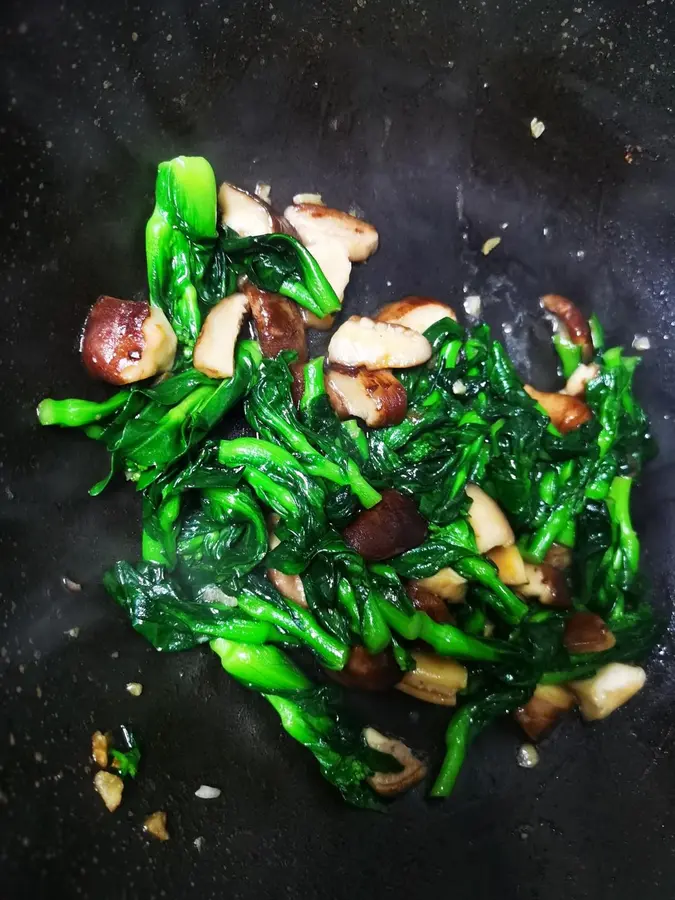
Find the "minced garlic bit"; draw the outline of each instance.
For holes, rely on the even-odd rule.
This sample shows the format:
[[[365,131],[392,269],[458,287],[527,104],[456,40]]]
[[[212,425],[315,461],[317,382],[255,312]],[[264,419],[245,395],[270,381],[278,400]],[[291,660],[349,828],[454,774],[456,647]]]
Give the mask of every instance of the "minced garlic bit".
[[[114,812],[119,806],[121,802],[124,785],[122,778],[112,773],[105,771],[98,771],[94,777],[94,785],[96,790],[102,798],[107,808],[110,812]]]
[[[479,318],[482,310],[482,301],[480,295],[470,295],[465,298],[463,305],[466,313],[473,318]]]
[[[108,764],[108,751],[110,744],[110,733],[105,734],[100,731],[95,731],[92,735],[91,739],[92,755],[94,762],[101,768],[107,768]]]
[[[136,682],[130,682],[126,684],[126,689],[128,693],[135,697],[139,697],[143,691],[143,684]]]
[[[482,247],[482,254],[486,256],[499,245],[502,241],[502,237],[492,237],[485,241]]]
[[[221,790],[217,788],[207,785],[201,785],[195,793],[195,796],[201,799],[217,799],[221,794]]]
[[[310,204],[325,206],[325,205],[321,194],[317,193],[299,193],[293,196],[293,205]]]
[[[71,579],[67,576],[62,576],[62,583],[65,588],[71,592],[77,593],[82,591],[82,585],[79,583]]]
[[[519,766],[526,768],[533,768],[539,763],[539,755],[535,746],[530,743],[524,743],[519,748],[517,754],[517,762]]]
[[[632,343],[632,347],[636,350],[641,351],[649,350],[651,346],[650,340],[647,336],[635,335],[634,339]]]
[[[543,122],[537,118],[533,117],[530,123],[530,130],[533,138],[537,139],[541,137],[541,136],[545,130],[545,126]]]
[[[268,203],[270,202],[271,194],[271,185],[266,183],[258,182],[255,187],[255,195],[260,198],[263,202]]]
[[[143,830],[160,841],[165,841],[169,839],[169,835],[166,827],[167,815],[165,811],[157,811],[148,816],[143,823]]]
[[[465,383],[459,379],[454,382],[452,386],[452,390],[453,394],[458,395],[462,395],[466,394],[467,389]]]

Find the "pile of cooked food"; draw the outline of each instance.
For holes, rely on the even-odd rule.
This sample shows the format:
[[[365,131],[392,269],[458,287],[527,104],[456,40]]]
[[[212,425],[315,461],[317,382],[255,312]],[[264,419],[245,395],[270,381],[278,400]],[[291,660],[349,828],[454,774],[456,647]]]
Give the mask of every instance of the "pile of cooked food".
[[[119,387],[106,401],[45,399],[37,408],[41,424],[80,428],[109,451],[109,471],[89,492],[96,496],[119,473],[135,484],[143,502],[141,562],[118,562],[103,578],[106,589],[128,615],[133,627],[161,651],[184,651],[207,642],[228,674],[269,701],[287,733],[314,754],[323,775],[354,805],[373,806],[423,780],[428,768],[402,741],[354,722],[341,701],[341,690],[401,691],[418,701],[449,707],[445,754],[433,777],[432,797],[450,794],[471,742],[495,718],[512,715],[533,742],[576,706],[585,720],[603,719],[644,687],[645,671],[639,666],[660,634],[639,573],[640,544],[630,519],[630,489],[655,449],[645,415],[632,390],[637,358],[605,344],[601,325],[560,295],[545,295],[541,305],[558,324],[553,337],[563,375],[559,392],[543,392],[525,382],[486,324],[459,325],[451,305],[418,295],[384,305],[374,317],[339,317],[353,263],[365,261],[378,247],[378,231],[360,218],[325,206],[320,195],[297,195],[282,215],[273,210],[264,186],[255,195],[226,182],[218,189],[213,169],[203,157],[179,157],[158,166],[155,209],[147,225],[148,302],[99,297],[85,323],[80,351],[89,374]],[[306,330],[334,328],[325,357],[308,358]]]

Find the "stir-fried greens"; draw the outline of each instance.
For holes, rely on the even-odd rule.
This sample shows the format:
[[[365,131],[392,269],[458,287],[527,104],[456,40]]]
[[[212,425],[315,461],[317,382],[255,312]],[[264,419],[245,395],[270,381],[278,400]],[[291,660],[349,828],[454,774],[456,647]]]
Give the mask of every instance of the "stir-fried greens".
[[[155,208],[146,235],[150,305],[162,309],[176,334],[178,350],[172,370],[156,381],[125,386],[104,402],[46,399],[37,410],[42,424],[81,428],[110,454],[109,474],[90,490],[98,495],[116,473],[124,473],[142,494],[143,526],[141,562],[118,562],[104,577],[105,588],[127,613],[134,628],[160,651],[180,651],[207,642],[229,674],[270,701],[287,732],[315,755],[322,773],[352,804],[372,806],[381,773],[399,774],[405,764],[369,744],[366,732],[347,719],[337,686],[317,673],[354,678],[357,651],[373,666],[383,664],[390,685],[413,684],[412,695],[427,692],[419,649],[460,662],[465,680],[431,701],[460,706],[448,723],[445,757],[430,793],[437,798],[450,794],[472,739],[488,722],[518,710],[529,719],[544,686],[564,685],[571,705],[591,690],[591,678],[611,664],[640,662],[647,656],[659,632],[639,574],[640,545],[630,519],[630,489],[655,451],[645,415],[633,394],[632,379],[638,359],[606,346],[598,321],[591,320],[584,349],[562,328],[554,338],[566,379],[585,366],[588,375],[580,396],[541,394],[525,385],[503,347],[484,323],[465,328],[446,314],[424,329],[431,356],[424,364],[393,370],[407,396],[407,412],[400,422],[375,429],[337,415],[325,378],[330,363],[319,357],[300,365],[292,349],[265,359],[256,340],[238,341],[231,378],[212,379],[191,362],[205,316],[247,280],[259,288],[296,302],[321,319],[339,310],[340,301],[313,255],[292,232],[241,236],[218,220],[216,178],[205,159],[181,157],[159,166]],[[397,523],[404,542],[389,553],[366,552],[358,541],[390,527],[382,512],[394,501],[420,521]],[[217,429],[240,404],[249,428],[243,436],[224,440]],[[560,403],[582,414],[575,422],[557,416]],[[133,776],[137,759],[119,753],[119,763]],[[298,666],[310,662],[314,681]],[[404,543],[416,527],[421,538]],[[292,582],[297,596],[279,587]]]

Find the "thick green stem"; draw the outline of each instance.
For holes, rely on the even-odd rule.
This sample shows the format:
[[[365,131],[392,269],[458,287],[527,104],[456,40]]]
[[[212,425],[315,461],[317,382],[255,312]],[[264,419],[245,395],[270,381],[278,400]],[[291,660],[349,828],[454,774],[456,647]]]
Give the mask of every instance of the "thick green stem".
[[[38,419],[42,425],[56,425],[62,427],[82,427],[96,423],[110,416],[125,404],[129,396],[129,390],[125,389],[113,395],[105,401],[97,402],[78,399],[68,399],[58,400],[47,398],[40,402],[37,408]]]

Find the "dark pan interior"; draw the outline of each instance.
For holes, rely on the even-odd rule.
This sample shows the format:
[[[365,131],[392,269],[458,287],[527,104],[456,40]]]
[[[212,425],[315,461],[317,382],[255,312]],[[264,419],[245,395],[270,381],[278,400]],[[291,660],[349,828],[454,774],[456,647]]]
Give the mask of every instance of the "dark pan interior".
[[[359,0],[351,2],[163,2],[151,13],[130,2],[24,0],[2,4],[1,259],[4,285],[0,334],[1,440],[0,623],[0,893],[3,897],[216,898],[411,896],[535,900],[671,897],[675,878],[673,647],[669,637],[651,660],[649,685],[637,701],[600,726],[584,727],[572,716],[543,744],[539,767],[524,771],[514,763],[520,736],[506,723],[479,738],[450,802],[429,803],[416,791],[382,815],[346,809],[320,778],[307,754],[282,734],[271,709],[224,676],[207,652],[160,656],[132,631],[98,584],[105,566],[138,553],[140,501],[120,482],[95,501],[85,492],[106,467],[102,449],[81,437],[36,427],[34,405],[43,396],[103,395],[80,368],[76,347],[82,316],[99,293],[141,297],[145,288],[142,227],[149,211],[156,163],[179,153],[206,155],[222,178],[250,187],[267,180],[279,205],[298,191],[319,190],[337,207],[359,207],[380,230],[381,251],[354,274],[345,312],[365,312],[409,292],[437,295],[461,309],[465,293],[481,295],[485,313],[523,369],[544,386],[553,382],[554,363],[536,299],[546,291],[565,293],[606,321],[610,338],[630,344],[636,334],[650,336],[637,384],[662,448],[635,497],[635,515],[656,603],[668,617],[673,593],[675,357],[673,81],[674,7],[665,0],[466,2]],[[113,817],[93,793],[87,759],[90,733],[122,722],[136,725],[145,751],[142,773]],[[351,702],[371,723],[403,736],[437,763],[447,714],[398,695],[384,700],[354,696]],[[139,824],[155,808],[169,811],[170,844],[147,843]],[[223,788],[221,799],[205,803],[192,796],[202,782]],[[486,258],[479,251],[484,239],[499,235],[503,243]],[[535,115],[547,125],[542,139],[532,139],[528,123]],[[130,698],[123,686],[132,679],[144,683],[144,695]],[[83,585],[82,593],[68,593],[60,582],[65,574]]]

